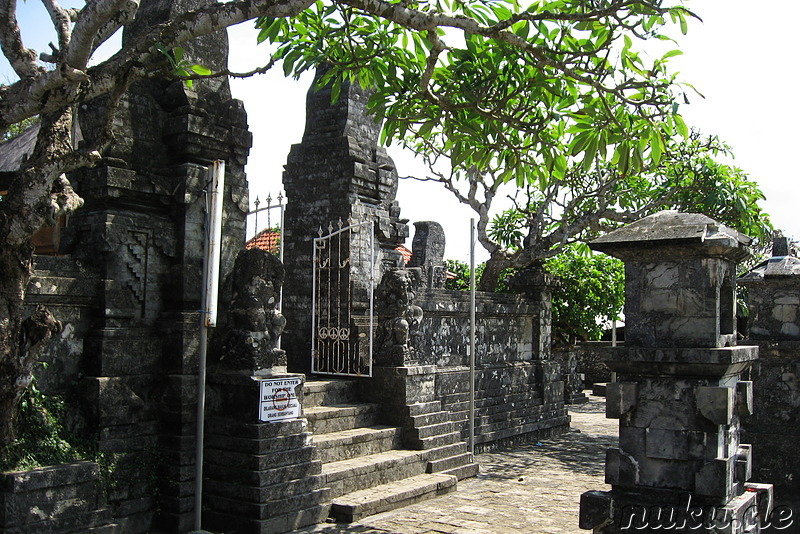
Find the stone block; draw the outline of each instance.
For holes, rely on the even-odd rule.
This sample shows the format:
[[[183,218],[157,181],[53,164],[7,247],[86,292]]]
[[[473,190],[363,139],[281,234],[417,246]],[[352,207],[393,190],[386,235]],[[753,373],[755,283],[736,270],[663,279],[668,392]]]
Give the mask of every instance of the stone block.
[[[695,492],[700,495],[720,498],[725,499],[729,498],[732,492],[734,483],[735,457],[728,458],[717,458],[706,463],[699,469],[695,475]]]
[[[608,449],[606,452],[605,475],[605,482],[608,484],[632,487],[639,483],[639,465],[633,456],[625,453],[619,449]]]
[[[686,431],[680,430],[669,430],[653,428],[649,428],[645,430],[646,452],[647,457],[654,458],[676,460],[687,460],[689,457],[689,439]]]
[[[579,528],[586,530],[592,530],[597,533],[604,526],[612,522],[614,515],[614,501],[610,494],[606,492],[596,491],[589,491],[582,494],[580,500],[580,505]]]
[[[752,449],[751,445],[745,444],[741,444],[738,449],[735,459],[735,480],[738,482],[747,482],[752,476]]]
[[[753,397],[753,381],[738,381],[736,385],[736,413],[741,418],[753,415],[754,402]]]
[[[699,386],[696,390],[696,396],[697,408],[700,414],[714,424],[723,425],[730,425],[732,421],[733,415],[735,390],[729,387]]]
[[[619,419],[635,407],[638,401],[637,395],[638,393],[638,387],[636,383],[630,382],[610,382],[606,388],[606,418]]]

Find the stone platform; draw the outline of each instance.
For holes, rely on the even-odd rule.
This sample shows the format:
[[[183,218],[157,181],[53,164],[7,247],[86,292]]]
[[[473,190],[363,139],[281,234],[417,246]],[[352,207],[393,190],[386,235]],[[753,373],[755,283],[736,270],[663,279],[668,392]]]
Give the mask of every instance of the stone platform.
[[[508,449],[476,455],[476,460],[481,464],[481,472],[476,477],[458,482],[459,491],[404,508],[376,515],[354,524],[327,524],[296,531],[300,533],[327,533],[421,534],[426,533],[475,534],[588,534],[589,530],[579,530],[578,521],[580,496],[584,491],[610,489],[604,482],[605,449],[617,446],[617,421],[605,418],[605,400],[586,392],[591,402],[569,408],[572,419],[572,431],[553,438]],[[800,520],[795,524],[786,529],[768,528],[761,533],[800,533]],[[795,517],[800,519],[800,508],[792,506]],[[776,495],[776,506],[783,506],[780,495]]]

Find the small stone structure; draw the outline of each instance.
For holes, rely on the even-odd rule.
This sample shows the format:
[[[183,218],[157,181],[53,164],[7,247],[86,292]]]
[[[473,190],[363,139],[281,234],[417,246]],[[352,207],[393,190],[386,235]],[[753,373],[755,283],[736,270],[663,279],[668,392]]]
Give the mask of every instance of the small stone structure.
[[[736,345],[734,280],[736,263],[748,255],[749,238],[702,215],[662,211],[593,241],[589,246],[624,260],[626,271],[626,347],[610,351],[607,363],[618,379],[607,387],[607,417],[619,419],[619,448],[606,452],[606,481],[613,486],[610,492],[586,492],[581,499],[580,527],[604,534],[623,532],[633,528],[656,532],[667,527],[676,532],[695,532],[700,528],[732,534],[759,532],[759,519],[764,520],[771,504],[771,485],[751,484],[751,447],[740,443],[740,420],[753,412],[753,383],[739,379],[758,357],[758,347]]]
[[[444,288],[447,273],[444,258],[446,240],[443,228],[439,223],[430,221],[414,222],[415,230],[412,247],[415,252],[407,266],[411,268],[416,267],[420,268],[424,288]]]
[[[743,441],[751,444],[759,452],[754,458],[754,473],[774,483],[777,503],[800,500],[800,460],[796,453],[800,432],[796,423],[800,418],[800,259],[791,255],[788,238],[775,238],[772,257],[739,279],[737,283],[746,288],[749,311],[749,338],[744,342],[759,346],[759,358],[751,371],[755,392],[753,414],[743,420]]]

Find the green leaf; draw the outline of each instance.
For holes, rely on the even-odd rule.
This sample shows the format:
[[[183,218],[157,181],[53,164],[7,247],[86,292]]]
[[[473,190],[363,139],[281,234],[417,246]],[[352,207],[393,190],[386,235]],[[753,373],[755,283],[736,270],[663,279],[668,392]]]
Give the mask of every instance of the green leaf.
[[[195,73],[199,75],[208,76],[206,75],[211,75],[212,73],[211,69],[201,65],[195,64],[196,65],[191,65],[189,68]]]

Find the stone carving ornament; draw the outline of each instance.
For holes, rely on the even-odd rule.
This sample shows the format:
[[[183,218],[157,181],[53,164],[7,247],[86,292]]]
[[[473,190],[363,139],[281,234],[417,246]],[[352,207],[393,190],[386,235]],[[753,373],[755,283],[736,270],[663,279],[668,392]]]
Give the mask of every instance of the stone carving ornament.
[[[286,320],[277,308],[284,277],[284,266],[274,254],[255,248],[240,252],[236,259],[232,275],[232,299],[228,320],[227,331],[223,333],[222,351],[219,362],[224,368],[258,375],[275,368],[286,368],[286,352],[278,348],[278,340],[285,327]]]
[[[391,269],[385,273],[376,291],[375,298],[379,313],[378,351],[375,358],[377,363],[391,365],[403,365],[416,362],[415,341],[423,315],[422,308],[413,304],[415,292],[420,285],[422,274],[419,268]]]

